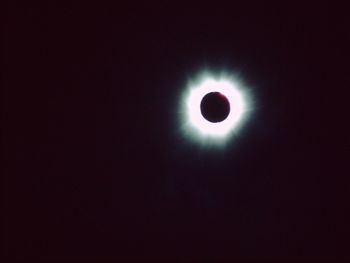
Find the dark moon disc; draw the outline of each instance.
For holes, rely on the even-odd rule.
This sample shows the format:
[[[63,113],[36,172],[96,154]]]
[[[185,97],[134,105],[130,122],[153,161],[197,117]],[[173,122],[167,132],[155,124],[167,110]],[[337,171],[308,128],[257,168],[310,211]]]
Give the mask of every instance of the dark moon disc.
[[[230,112],[230,104],[228,100],[224,95],[219,92],[213,92],[206,94],[203,98],[200,105],[201,113],[204,118],[210,122],[217,123],[215,122],[220,122],[226,119]]]

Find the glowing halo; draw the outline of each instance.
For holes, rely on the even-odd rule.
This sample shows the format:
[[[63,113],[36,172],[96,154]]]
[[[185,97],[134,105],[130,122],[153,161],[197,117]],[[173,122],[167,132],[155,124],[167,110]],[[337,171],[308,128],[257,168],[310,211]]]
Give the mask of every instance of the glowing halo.
[[[186,135],[193,139],[197,139],[202,140],[203,143],[210,143],[221,144],[227,141],[237,130],[241,125],[243,119],[245,119],[248,106],[247,93],[243,91],[239,82],[234,80],[231,78],[217,78],[206,76],[196,83],[189,86],[188,90],[183,99],[182,104],[182,115],[184,130]],[[211,122],[204,118],[201,112],[200,105],[204,96],[212,92],[219,92],[227,98],[230,106],[230,111],[226,119],[220,122]]]

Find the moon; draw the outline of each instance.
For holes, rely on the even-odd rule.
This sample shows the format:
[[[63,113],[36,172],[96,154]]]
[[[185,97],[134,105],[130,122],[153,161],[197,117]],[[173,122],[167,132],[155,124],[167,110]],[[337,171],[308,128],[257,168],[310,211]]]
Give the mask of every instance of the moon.
[[[206,94],[203,98],[200,105],[201,113],[205,119],[211,122],[215,123],[220,122],[226,119],[230,112],[230,105],[228,100],[225,95],[224,95],[219,92],[211,92],[207,94]]]

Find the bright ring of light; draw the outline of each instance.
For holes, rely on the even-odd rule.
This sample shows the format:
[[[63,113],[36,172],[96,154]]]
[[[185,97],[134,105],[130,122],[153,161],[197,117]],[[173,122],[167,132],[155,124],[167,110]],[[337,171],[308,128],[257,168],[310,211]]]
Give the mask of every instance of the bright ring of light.
[[[241,120],[246,108],[245,99],[242,92],[237,87],[234,83],[228,80],[218,80],[210,78],[206,78],[198,85],[191,88],[186,100],[186,113],[189,124],[202,135],[206,137],[217,138],[223,138],[233,131]],[[207,120],[203,117],[200,108],[201,101],[205,95],[212,92],[218,92],[222,94],[227,98],[230,105],[230,111],[228,117],[222,121],[214,123]]]

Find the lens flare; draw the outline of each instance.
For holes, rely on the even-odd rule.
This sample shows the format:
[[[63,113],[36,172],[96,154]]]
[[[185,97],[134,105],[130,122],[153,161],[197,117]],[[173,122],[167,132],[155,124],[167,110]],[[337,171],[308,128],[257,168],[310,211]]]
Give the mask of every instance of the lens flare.
[[[217,78],[207,75],[195,83],[190,84],[182,101],[182,119],[184,134],[188,137],[194,140],[198,140],[204,143],[218,144],[221,145],[231,138],[233,134],[236,134],[244,119],[246,119],[249,106],[247,93],[239,82],[231,77],[223,77]],[[201,111],[201,102],[204,96],[212,92],[218,92],[226,97],[230,105],[230,111],[226,119],[220,122],[211,122],[204,118]]]

